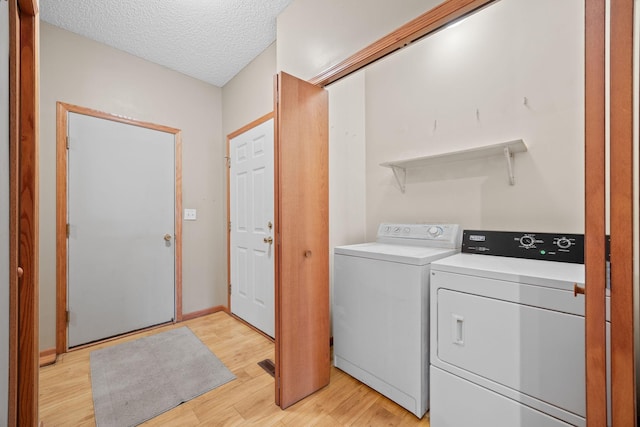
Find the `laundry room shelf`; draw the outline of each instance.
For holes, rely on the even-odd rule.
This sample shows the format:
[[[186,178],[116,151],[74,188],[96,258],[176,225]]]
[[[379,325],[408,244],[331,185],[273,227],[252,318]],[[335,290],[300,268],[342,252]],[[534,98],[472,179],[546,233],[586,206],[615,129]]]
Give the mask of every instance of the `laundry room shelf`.
[[[515,153],[526,152],[527,147],[522,139],[501,143],[478,147],[470,149],[443,153],[382,163],[381,166],[391,168],[397,181],[402,193],[405,193],[406,173],[407,169],[425,167],[432,165],[465,160],[472,160],[501,155],[505,157],[507,163],[508,175],[510,185],[515,185],[515,180],[513,169],[513,157]]]

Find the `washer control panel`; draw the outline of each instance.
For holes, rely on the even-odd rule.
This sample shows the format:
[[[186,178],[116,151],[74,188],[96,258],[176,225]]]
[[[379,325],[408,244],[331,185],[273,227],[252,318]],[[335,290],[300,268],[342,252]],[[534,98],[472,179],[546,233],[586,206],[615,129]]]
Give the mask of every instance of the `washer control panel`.
[[[461,240],[461,227],[457,224],[409,224],[383,223],[379,225],[377,236],[377,241],[380,242],[441,247],[459,248]]]
[[[462,252],[480,254],[564,262],[584,264],[584,234],[567,234],[545,233],[490,231],[469,230],[463,230]]]

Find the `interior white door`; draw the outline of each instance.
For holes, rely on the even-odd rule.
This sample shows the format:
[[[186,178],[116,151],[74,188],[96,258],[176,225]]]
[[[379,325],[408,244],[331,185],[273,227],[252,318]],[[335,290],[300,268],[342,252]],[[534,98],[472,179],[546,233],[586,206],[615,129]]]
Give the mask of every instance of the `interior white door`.
[[[230,140],[230,215],[231,225],[230,240],[231,254],[230,258],[231,312],[272,337],[275,331],[274,286],[274,244],[273,240],[274,200],[274,171],[273,166],[274,120],[270,119]]]
[[[71,347],[173,320],[175,311],[174,246],[175,204],[175,138],[173,134],[81,114],[68,113],[68,217],[69,227],[68,250],[68,309],[70,313],[67,344]]]

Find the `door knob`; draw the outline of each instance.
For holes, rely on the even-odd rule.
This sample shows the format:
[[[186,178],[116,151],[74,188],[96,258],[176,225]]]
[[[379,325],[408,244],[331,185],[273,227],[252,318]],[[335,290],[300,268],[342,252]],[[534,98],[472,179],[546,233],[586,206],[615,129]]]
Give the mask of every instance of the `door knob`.
[[[22,267],[18,267],[17,270],[17,274],[18,278],[22,278],[24,273],[24,271]]]
[[[166,241],[170,241],[172,237],[170,233],[169,235],[168,233],[164,235],[164,240]]]
[[[580,286],[576,283],[574,283],[574,297],[577,297],[578,294],[585,294],[585,288]]]
[[[273,243],[273,239],[270,235],[269,237],[266,237],[263,239],[264,243],[267,243],[271,245]]]

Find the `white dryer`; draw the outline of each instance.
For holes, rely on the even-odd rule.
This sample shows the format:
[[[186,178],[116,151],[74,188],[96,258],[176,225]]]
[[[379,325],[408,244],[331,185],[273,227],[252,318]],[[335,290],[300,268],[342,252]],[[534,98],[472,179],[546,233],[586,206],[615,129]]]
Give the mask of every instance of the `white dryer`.
[[[462,231],[458,225],[446,224],[380,224],[376,242],[334,247],[333,332],[334,365],[407,409],[418,417],[422,417],[428,409],[429,321],[429,274],[431,262],[459,252]]]
[[[465,427],[471,425],[501,427],[552,427],[585,425],[585,390],[584,295],[574,292],[575,286],[584,286],[583,235],[565,235],[476,231],[465,230],[462,253],[433,263],[431,274],[431,404],[430,421],[432,427]]]

